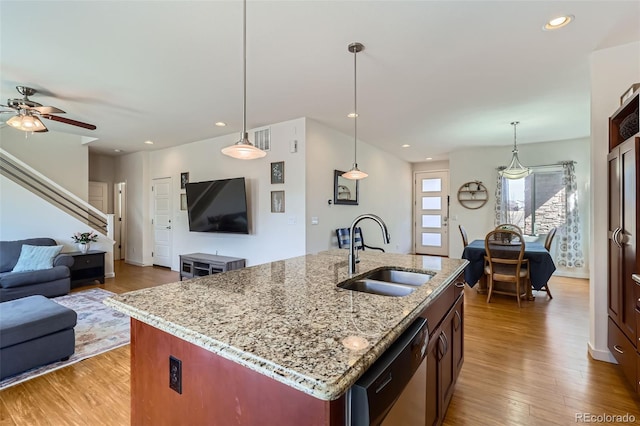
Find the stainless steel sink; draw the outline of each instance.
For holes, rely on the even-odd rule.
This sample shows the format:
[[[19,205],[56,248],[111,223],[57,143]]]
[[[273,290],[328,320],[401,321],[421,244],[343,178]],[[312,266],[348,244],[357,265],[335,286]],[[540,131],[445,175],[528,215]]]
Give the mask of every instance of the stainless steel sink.
[[[361,279],[359,280],[349,281],[339,284],[338,286],[345,289],[369,293],[374,294],[387,296],[400,297],[408,295],[415,291],[416,287],[379,281],[366,279]]]
[[[434,275],[393,269],[380,269],[365,275],[364,278],[368,279],[412,286],[421,286],[430,280]]]
[[[432,278],[433,274],[427,274],[405,271],[388,268],[373,271],[357,279],[348,280],[338,284],[340,288],[385,296],[400,297],[409,295]]]

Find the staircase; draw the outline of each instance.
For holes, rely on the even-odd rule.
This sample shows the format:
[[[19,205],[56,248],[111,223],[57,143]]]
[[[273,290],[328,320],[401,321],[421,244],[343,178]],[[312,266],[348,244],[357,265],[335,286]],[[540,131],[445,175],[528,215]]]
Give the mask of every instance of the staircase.
[[[85,224],[92,229],[113,241],[113,214],[105,214],[40,173],[6,151],[0,148],[0,174],[14,182],[78,220]]]

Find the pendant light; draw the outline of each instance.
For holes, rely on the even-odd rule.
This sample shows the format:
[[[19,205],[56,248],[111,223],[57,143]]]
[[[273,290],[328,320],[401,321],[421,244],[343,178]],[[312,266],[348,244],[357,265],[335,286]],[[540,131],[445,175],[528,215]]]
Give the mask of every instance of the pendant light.
[[[246,0],[243,0],[243,126],[240,140],[233,145],[225,147],[221,151],[223,154],[237,159],[248,160],[260,158],[266,156],[266,152],[256,147],[249,141],[248,136],[246,122]]]
[[[360,170],[359,169],[357,163],[357,120],[358,116],[357,111],[357,70],[356,57],[358,52],[364,50],[364,46],[360,42],[355,42],[348,45],[348,51],[354,53],[354,111],[352,115],[354,120],[354,162],[351,170],[343,174],[342,177],[353,180],[359,180],[368,177],[368,174]]]
[[[509,123],[514,127],[514,144],[512,152],[513,154],[511,162],[507,168],[499,171],[499,176],[509,179],[519,179],[523,178],[527,176],[531,173],[531,169],[522,165],[519,160],[518,155],[518,151],[516,141],[516,127],[519,123],[518,121]]]

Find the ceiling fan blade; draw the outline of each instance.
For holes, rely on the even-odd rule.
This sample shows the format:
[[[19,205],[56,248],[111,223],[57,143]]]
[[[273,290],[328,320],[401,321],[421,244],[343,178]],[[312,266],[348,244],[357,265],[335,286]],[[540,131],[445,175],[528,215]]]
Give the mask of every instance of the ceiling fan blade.
[[[41,117],[55,121],[76,126],[91,130],[95,130],[96,126],[91,124],[85,123],[70,119],[53,115],[47,114],[42,114]]]
[[[37,111],[42,114],[55,114],[64,113],[66,112],[58,108],[51,106],[43,106],[39,107],[34,107],[30,109]]]

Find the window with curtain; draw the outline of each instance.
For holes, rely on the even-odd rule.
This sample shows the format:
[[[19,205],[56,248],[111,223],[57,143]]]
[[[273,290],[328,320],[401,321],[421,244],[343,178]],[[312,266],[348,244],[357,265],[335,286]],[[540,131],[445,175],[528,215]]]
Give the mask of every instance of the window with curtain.
[[[560,226],[566,222],[565,201],[566,196],[562,170],[549,170],[541,169],[524,178],[515,180],[502,179],[503,197],[502,209],[506,216],[505,222],[517,225],[528,235],[547,234],[552,228]]]
[[[495,224],[511,223],[519,226],[526,235],[547,234],[552,227],[558,227],[558,237],[556,261],[559,266],[569,268],[584,267],[584,260],[582,249],[582,239],[578,206],[578,196],[574,162],[564,162],[555,167],[533,167],[530,175],[524,178],[514,180],[502,178],[498,173],[496,189]]]

